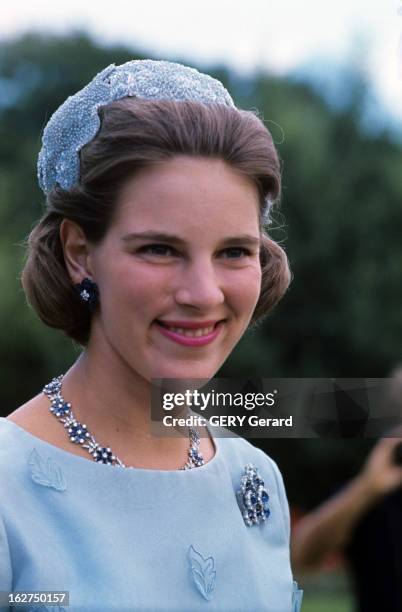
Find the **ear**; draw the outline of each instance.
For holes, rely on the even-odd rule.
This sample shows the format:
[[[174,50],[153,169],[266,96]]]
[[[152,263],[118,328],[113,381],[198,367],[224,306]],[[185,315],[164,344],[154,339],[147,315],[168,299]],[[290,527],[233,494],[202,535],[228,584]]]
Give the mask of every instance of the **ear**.
[[[74,284],[81,282],[86,277],[92,277],[91,261],[88,242],[82,229],[78,224],[68,219],[63,219],[60,228],[60,238],[63,250],[66,266],[71,279]]]

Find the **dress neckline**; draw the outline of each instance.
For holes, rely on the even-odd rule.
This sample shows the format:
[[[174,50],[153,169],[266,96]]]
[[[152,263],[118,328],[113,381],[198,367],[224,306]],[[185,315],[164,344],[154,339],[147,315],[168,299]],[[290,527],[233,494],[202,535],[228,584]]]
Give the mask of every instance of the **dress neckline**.
[[[119,473],[140,474],[152,474],[156,475],[169,474],[199,473],[208,471],[221,462],[222,456],[220,441],[218,444],[218,438],[213,436],[210,424],[206,422],[206,427],[209,433],[215,449],[215,454],[208,462],[201,466],[186,470],[168,470],[134,467],[129,466],[125,468],[115,465],[99,463],[89,458],[81,457],[59,447],[36,436],[6,417],[0,417],[0,422],[12,429],[23,438],[36,446],[40,446],[43,448],[53,452],[60,457],[73,463],[78,461],[77,466],[82,468],[86,463],[89,469],[100,470],[106,470],[107,472],[115,474],[117,469]]]

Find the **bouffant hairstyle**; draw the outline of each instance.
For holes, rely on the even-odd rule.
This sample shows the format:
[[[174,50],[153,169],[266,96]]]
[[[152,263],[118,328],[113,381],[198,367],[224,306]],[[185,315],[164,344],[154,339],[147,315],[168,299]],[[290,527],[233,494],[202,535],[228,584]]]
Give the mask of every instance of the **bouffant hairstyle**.
[[[66,191],[57,184],[47,195],[46,211],[27,238],[27,256],[21,278],[23,287],[28,301],[46,325],[59,329],[81,345],[86,346],[89,340],[92,314],[80,298],[67,271],[60,236],[60,225],[64,218],[76,222],[82,229],[88,241],[96,244],[102,241],[114,219],[119,193],[125,181],[134,176],[136,170],[181,154],[222,159],[234,169],[246,175],[258,188],[260,202],[262,243],[260,253],[262,272],[261,292],[251,322],[255,323],[281,299],[291,281],[287,258],[282,248],[266,234],[262,215],[268,200],[274,202],[279,199],[281,187],[280,162],[270,133],[256,113],[227,106],[186,101],[154,101],[127,97],[99,108],[101,126],[95,138],[80,150],[80,181]]]

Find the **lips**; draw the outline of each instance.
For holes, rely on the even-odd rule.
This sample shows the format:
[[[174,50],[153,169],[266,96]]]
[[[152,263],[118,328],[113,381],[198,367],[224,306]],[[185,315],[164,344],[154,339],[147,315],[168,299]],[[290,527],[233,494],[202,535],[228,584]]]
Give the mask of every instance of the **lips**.
[[[218,322],[222,321],[223,319],[218,320],[195,321],[177,320],[157,320],[158,323],[165,327],[170,328],[197,329],[212,328],[216,326]]]
[[[157,323],[166,329],[174,333],[182,335],[186,337],[200,337],[205,336],[211,333],[217,325],[218,321],[210,323],[209,321],[205,322],[201,324],[196,324],[192,322],[173,322],[157,321]]]
[[[156,320],[159,330],[164,336],[177,343],[189,346],[202,346],[213,341],[219,334],[224,320],[220,320],[196,322],[192,321],[166,321]]]

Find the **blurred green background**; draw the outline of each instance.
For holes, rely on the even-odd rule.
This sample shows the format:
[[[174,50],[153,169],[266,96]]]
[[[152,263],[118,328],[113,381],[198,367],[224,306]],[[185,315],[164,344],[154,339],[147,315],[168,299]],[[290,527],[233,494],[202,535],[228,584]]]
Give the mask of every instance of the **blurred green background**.
[[[271,234],[287,251],[294,277],[286,297],[258,329],[247,334],[218,375],[229,377],[386,377],[400,360],[402,285],[402,243],[400,236],[402,205],[401,142],[366,113],[373,93],[357,63],[352,62],[330,73],[336,84],[336,96],[323,83],[299,74],[283,78],[262,72],[244,77],[223,66],[195,66],[221,79],[241,108],[259,110],[273,136],[283,163],[283,193],[281,206],[275,214]],[[108,64],[144,57],[123,46],[100,46],[86,32],[77,30],[66,35],[28,34],[0,43],[0,321],[1,328],[0,413],[3,417],[41,390],[45,383],[68,368],[81,350],[59,332],[45,328],[26,304],[19,278],[24,259],[23,241],[44,209],[44,197],[36,181],[36,161],[44,125],[57,107]],[[277,460],[283,472],[291,506],[301,512],[311,509],[357,472],[372,442],[361,440],[263,440],[254,441]],[[347,612],[352,609],[347,579],[340,563],[336,571],[311,579],[305,586],[304,612]],[[185,58],[168,58],[187,63]]]

